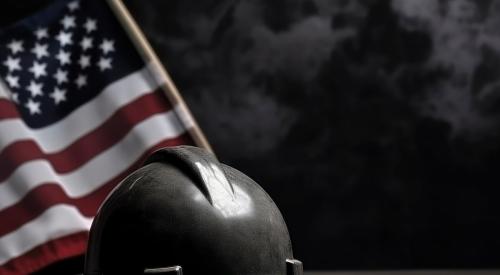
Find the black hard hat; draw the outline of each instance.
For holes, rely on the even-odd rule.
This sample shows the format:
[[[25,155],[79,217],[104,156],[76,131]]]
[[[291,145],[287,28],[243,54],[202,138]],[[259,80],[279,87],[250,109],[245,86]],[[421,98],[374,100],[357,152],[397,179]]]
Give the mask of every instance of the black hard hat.
[[[176,274],[259,275],[302,275],[302,262],[293,259],[291,243],[287,228],[281,214],[273,201],[261,187],[241,172],[218,162],[214,156],[199,148],[187,146],[161,149],[150,156],[143,167],[133,173],[120,183],[104,202],[92,224],[85,263],[85,275],[136,274]]]

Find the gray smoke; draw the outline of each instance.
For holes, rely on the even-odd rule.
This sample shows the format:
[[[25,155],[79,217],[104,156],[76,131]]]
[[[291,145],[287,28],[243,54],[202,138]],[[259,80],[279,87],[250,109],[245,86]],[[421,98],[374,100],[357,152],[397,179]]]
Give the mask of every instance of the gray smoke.
[[[319,14],[302,14],[301,9],[302,0],[291,1],[284,12],[292,17],[293,21],[287,28],[276,30],[267,25],[265,21],[266,3],[258,1],[221,2],[207,10],[186,12],[183,17],[178,19],[180,28],[189,35],[180,37],[166,36],[163,27],[161,14],[156,13],[146,17],[142,24],[158,49],[169,49],[181,63],[183,77],[194,79],[195,84],[182,91],[195,115],[199,109],[204,115],[198,115],[198,119],[202,125],[209,125],[206,129],[208,135],[219,136],[213,142],[215,147],[237,147],[241,149],[231,155],[250,158],[267,153],[287,136],[298,115],[294,107],[279,99],[276,95],[284,96],[288,93],[297,93],[297,91],[270,91],[261,80],[278,75],[304,85],[300,93],[307,93],[324,61],[328,58],[336,44],[355,34],[354,29],[344,29],[333,32],[329,11],[336,8],[347,10],[356,8],[352,5],[341,4],[342,1],[329,1],[317,0]],[[216,38],[221,27],[225,28],[222,38]],[[226,16],[231,17],[231,23],[222,22]],[[247,144],[252,146],[240,146]]]
[[[500,123],[498,112],[486,112],[491,107],[492,101],[497,102],[499,98],[498,81],[489,81],[485,83],[479,83],[478,67],[493,61],[485,55],[485,51],[492,51],[497,57],[500,50],[499,35],[499,0],[491,3],[487,13],[481,13],[480,1],[460,0],[439,1],[435,0],[392,0],[393,9],[400,14],[402,26],[410,30],[423,30],[428,33],[432,39],[433,47],[432,54],[427,63],[427,69],[432,70],[445,70],[448,75],[426,91],[426,97],[424,101],[419,103],[421,113],[449,123],[452,127],[454,135],[463,135],[469,138],[478,138],[492,132]]]

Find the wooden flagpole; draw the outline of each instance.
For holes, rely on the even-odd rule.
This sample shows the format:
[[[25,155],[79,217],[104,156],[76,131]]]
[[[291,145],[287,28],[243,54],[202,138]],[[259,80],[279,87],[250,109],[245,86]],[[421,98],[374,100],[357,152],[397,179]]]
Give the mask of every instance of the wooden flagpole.
[[[178,110],[177,115],[184,124],[193,126],[188,129],[189,134],[193,137],[194,141],[197,146],[205,149],[213,153],[213,151],[210,145],[204,135],[178,91],[178,90],[156,54],[126,7],[121,0],[106,0],[114,13],[122,25],[141,56],[145,61],[151,64],[155,71],[153,72],[157,78],[161,79],[161,87],[170,101]]]

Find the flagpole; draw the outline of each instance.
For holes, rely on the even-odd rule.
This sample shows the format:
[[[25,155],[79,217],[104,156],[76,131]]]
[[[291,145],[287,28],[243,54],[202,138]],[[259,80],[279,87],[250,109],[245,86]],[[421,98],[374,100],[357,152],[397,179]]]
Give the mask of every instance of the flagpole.
[[[187,125],[193,125],[188,130],[196,145],[213,153],[213,150],[184,101],[174,83],[158,57],[135,21],[126,7],[121,0],[107,0],[109,5],[122,25],[135,46],[139,53],[145,61],[151,64],[155,71],[153,72],[161,81],[161,87],[170,101],[179,111],[177,114],[181,120]]]

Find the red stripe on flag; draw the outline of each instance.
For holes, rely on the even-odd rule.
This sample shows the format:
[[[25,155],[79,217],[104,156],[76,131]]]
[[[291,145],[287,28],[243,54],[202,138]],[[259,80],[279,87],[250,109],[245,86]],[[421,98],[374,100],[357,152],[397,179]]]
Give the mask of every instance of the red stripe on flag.
[[[12,101],[4,99],[0,99],[0,120],[3,119],[15,118],[20,116],[17,109],[15,105]]]
[[[110,118],[97,128],[82,137],[62,151],[52,154],[45,154],[35,141],[31,140],[20,141],[12,144],[3,150],[0,154],[0,182],[5,181],[15,170],[20,165],[28,161],[38,159],[45,159],[50,163],[56,172],[61,173],[68,172],[75,169],[91,159],[96,155],[110,147],[123,137],[137,124],[151,116],[160,113],[165,112],[171,109],[170,105],[161,91],[155,91],[157,92],[145,95],[118,110]]]
[[[0,274],[5,275],[11,275],[30,274],[58,261],[84,254],[86,250],[88,236],[88,232],[81,232],[48,242],[31,250],[23,255],[12,260],[6,263],[2,266],[0,266]]]
[[[194,144],[187,133],[176,138],[163,141],[147,150],[143,155],[126,170],[118,175],[95,191],[84,197],[75,199],[69,197],[59,185],[47,183],[32,190],[19,202],[7,208],[0,212],[0,219],[2,222],[0,225],[0,237],[13,231],[36,217],[52,206],[59,204],[68,204],[77,207],[82,214],[87,217],[94,216],[100,204],[111,190],[125,177],[139,167],[146,157],[154,151],[164,147],[174,146],[184,144]]]

